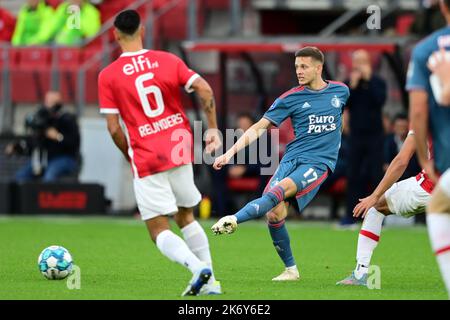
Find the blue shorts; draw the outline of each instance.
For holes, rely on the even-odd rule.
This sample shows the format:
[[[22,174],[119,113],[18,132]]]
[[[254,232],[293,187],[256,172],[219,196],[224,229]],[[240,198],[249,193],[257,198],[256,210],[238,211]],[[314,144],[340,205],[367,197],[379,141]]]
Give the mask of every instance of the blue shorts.
[[[329,169],[326,165],[316,164],[306,164],[294,159],[294,160],[283,162],[281,163],[265,188],[264,193],[278,184],[282,180],[288,177],[293,180],[297,187],[297,194],[293,197],[285,200],[287,201],[296,203],[300,212],[308,205],[317,193],[321,185],[326,179],[329,173]]]

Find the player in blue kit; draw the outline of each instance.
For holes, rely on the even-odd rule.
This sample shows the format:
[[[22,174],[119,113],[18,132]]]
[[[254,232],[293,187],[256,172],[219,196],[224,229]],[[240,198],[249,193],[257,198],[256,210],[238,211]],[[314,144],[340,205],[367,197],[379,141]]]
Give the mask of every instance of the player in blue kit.
[[[441,10],[447,22],[447,26],[435,32],[420,42],[413,50],[408,72],[407,88],[410,98],[410,109],[411,125],[415,133],[418,157],[422,167],[427,173],[431,179],[436,180],[438,176],[442,174],[429,202],[427,209],[427,225],[432,247],[437,259],[447,290],[450,296],[450,105],[448,87],[450,68],[448,61],[450,60],[450,0],[440,0]],[[429,158],[427,152],[427,143],[429,137],[433,145],[433,154]]]
[[[218,170],[228,163],[234,155],[260,137],[271,124],[278,126],[290,116],[296,137],[287,146],[283,159],[267,186],[262,197],[250,202],[234,215],[224,216],[211,228],[215,234],[231,233],[235,231],[238,224],[253,219],[266,215],[269,229],[275,247],[286,268],[283,273],[272,280],[279,281],[299,279],[299,273],[291,250],[289,236],[285,224],[285,219],[287,215],[287,202],[296,201],[301,212],[316,194],[329,173],[333,171],[335,167],[341,142],[342,120],[343,109],[349,96],[349,89],[344,83],[322,80],[322,75],[324,56],[320,50],[314,47],[305,47],[295,53],[295,69],[300,86],[293,88],[279,97],[259,121],[246,131],[242,137],[223,155],[215,159],[214,168]]]

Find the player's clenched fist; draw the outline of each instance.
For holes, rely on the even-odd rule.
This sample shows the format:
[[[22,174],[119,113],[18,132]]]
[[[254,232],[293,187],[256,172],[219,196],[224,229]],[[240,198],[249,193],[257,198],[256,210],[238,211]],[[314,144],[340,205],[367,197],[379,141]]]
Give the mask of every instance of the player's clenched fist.
[[[213,166],[214,169],[219,170],[230,161],[229,157],[225,154],[224,154],[215,159]]]

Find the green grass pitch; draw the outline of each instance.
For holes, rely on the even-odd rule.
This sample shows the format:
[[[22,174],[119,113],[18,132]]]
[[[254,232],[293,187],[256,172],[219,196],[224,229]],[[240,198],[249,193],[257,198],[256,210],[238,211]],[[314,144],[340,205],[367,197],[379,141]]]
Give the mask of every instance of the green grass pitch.
[[[0,299],[179,299],[191,276],[187,270],[163,257],[151,241],[142,222],[134,219],[104,218],[20,217],[2,216],[0,220]],[[204,221],[213,256],[216,276],[221,282],[225,295],[208,297],[190,297],[186,299],[249,299],[253,300],[282,299],[447,299],[446,292],[434,257],[431,252],[426,227],[400,228],[385,228],[372,262],[381,268],[381,290],[356,287],[338,287],[334,284],[350,273],[354,266],[357,231],[335,231],[331,224],[288,221],[292,247],[301,273],[301,280],[297,282],[275,283],[270,280],[282,271],[283,267],[272,245],[266,226],[262,221],[250,222],[241,225],[234,235],[212,236],[208,229],[214,221]],[[37,257],[42,249],[53,244],[65,246],[72,254],[75,264],[81,268],[81,289],[68,290],[65,280],[48,281],[38,272]]]

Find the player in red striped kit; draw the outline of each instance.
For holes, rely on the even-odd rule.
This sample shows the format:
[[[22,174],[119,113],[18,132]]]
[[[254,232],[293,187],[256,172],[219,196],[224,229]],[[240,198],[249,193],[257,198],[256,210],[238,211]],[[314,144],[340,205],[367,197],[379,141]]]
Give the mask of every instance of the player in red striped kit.
[[[204,231],[200,225],[194,218],[193,209],[201,200],[201,196],[194,183],[192,163],[192,134],[189,121],[184,112],[180,96],[180,86],[188,92],[196,92],[199,96],[207,118],[209,129],[217,129],[215,105],[212,89],[204,79],[187,67],[183,61],[173,54],[167,52],[142,49],[142,40],[144,29],[141,24],[139,14],[133,10],[126,10],[117,15],[114,24],[114,35],[124,53],[100,73],[98,81],[100,112],[106,115],[108,129],[115,144],[130,162],[134,176],[134,189],[138,208],[151,236],[161,253],[171,260],[177,262],[190,270],[193,276],[183,295],[214,294],[221,294],[220,284],[214,278],[208,241]],[[207,130],[207,153],[217,149],[221,144],[220,138],[216,130]],[[183,235],[184,240],[170,230],[168,216],[173,216]],[[123,122],[123,129],[120,123],[120,117]]]
[[[411,129],[400,151],[389,166],[382,180],[372,194],[365,198],[360,200],[360,203],[356,205],[353,211],[355,217],[361,216],[365,218],[358,237],[357,254],[356,258],[357,262],[355,269],[350,276],[336,283],[339,285],[359,285],[366,286],[370,262],[373,253],[379,241],[384,218],[389,215],[394,214],[407,218],[421,213],[425,213],[425,209],[435,185],[423,170],[416,176],[395,183],[403,174],[416,150],[416,144],[413,131]],[[429,151],[429,155],[434,154]]]

